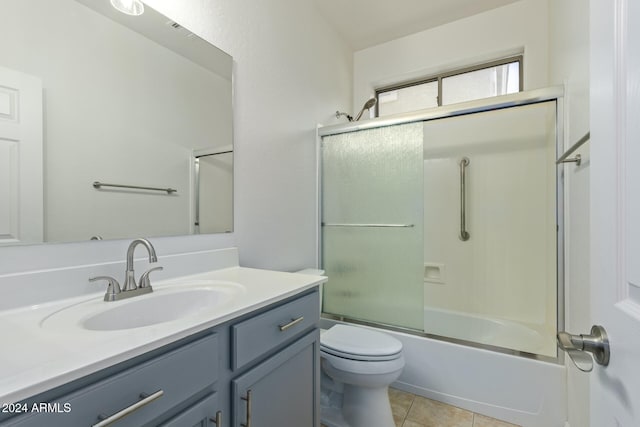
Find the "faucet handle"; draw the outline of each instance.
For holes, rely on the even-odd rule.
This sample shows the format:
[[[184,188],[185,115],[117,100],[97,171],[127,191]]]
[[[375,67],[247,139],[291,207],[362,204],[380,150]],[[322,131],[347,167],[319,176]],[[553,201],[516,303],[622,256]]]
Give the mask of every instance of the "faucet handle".
[[[149,269],[140,276],[139,283],[139,288],[144,288],[148,287],[151,288],[151,285],[149,276],[151,272],[156,271],[163,270],[163,266],[160,266]]]
[[[108,282],[108,286],[107,290],[105,294],[104,301],[113,301],[116,299],[116,295],[120,293],[121,289],[119,283],[115,278],[108,276],[98,276],[89,278],[89,281],[92,282],[101,280],[105,280]]]

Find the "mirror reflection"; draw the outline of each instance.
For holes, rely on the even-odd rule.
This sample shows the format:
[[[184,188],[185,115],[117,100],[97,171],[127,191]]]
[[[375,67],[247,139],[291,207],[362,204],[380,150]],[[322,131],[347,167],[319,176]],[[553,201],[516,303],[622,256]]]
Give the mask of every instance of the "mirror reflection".
[[[107,0],[4,0],[0,4],[0,201],[0,244],[83,241],[94,237],[103,239],[227,232],[233,230],[232,58],[147,6],[142,16],[128,16],[113,9]]]

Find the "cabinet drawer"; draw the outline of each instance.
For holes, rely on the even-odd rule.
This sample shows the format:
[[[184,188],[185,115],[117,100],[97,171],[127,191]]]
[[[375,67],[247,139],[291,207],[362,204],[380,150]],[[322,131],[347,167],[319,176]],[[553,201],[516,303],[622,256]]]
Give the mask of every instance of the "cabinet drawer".
[[[214,334],[123,371],[111,377],[88,386],[55,400],[61,406],[68,404],[69,411],[65,413],[44,413],[32,414],[9,420],[7,425],[24,427],[39,426],[92,426],[106,417],[119,413],[137,403],[141,406],[110,426],[140,426],[159,416],[188,397],[204,389],[214,383],[218,379],[219,357],[218,337]],[[145,396],[149,396],[146,404],[140,405]]]
[[[319,320],[319,300],[318,291],[286,303],[267,312],[236,324],[232,328],[232,370],[238,369],[272,349],[306,331],[310,328],[316,326]]]

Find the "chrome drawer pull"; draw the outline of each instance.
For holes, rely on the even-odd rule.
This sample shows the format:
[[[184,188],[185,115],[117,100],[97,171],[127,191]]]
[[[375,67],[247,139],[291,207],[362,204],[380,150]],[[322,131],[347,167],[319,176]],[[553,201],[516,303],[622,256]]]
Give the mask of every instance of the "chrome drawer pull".
[[[104,416],[99,416],[102,420],[91,427],[104,427],[114,423],[129,415],[139,409],[145,406],[155,400],[163,396],[164,392],[163,390],[159,390],[150,395],[146,395],[145,393],[140,394],[141,400],[131,405],[108,417]]]
[[[215,419],[214,418],[210,418],[210,421],[214,423],[217,427],[221,427],[222,425],[222,411],[217,411]]]
[[[241,427],[251,427],[251,400],[252,392],[251,390],[247,390],[247,396],[245,397],[241,397],[241,399],[246,401],[246,424],[240,423]]]
[[[304,316],[300,316],[299,318],[293,319],[288,323],[283,325],[279,325],[280,332],[281,331],[285,331],[290,328],[303,321],[304,320]]]

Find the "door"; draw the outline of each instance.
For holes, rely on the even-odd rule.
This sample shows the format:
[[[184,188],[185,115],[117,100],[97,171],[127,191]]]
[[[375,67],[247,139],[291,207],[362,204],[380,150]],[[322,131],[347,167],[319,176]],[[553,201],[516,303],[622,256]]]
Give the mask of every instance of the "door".
[[[319,424],[319,364],[319,332],[315,330],[268,359],[232,381],[233,427],[273,427],[277,426],[288,427],[313,427]]]
[[[0,244],[43,242],[43,209],[42,104],[42,84],[39,78],[6,68],[0,66]]]
[[[323,312],[342,317],[424,331],[423,231],[423,123],[409,123],[354,132],[324,136],[322,142],[322,266],[330,280],[324,285]]]
[[[611,353],[609,366],[596,366],[591,376],[591,426],[596,427],[640,427],[640,167],[638,163],[640,159],[640,3],[633,0],[614,0],[610,1],[591,1],[591,70],[591,220],[591,241],[592,311],[593,323],[604,326],[609,336]]]
[[[207,396],[188,408],[180,411],[179,414],[157,427],[209,427],[215,425],[215,427],[223,427],[222,422],[223,412],[218,409],[219,405],[217,393],[212,393]]]

